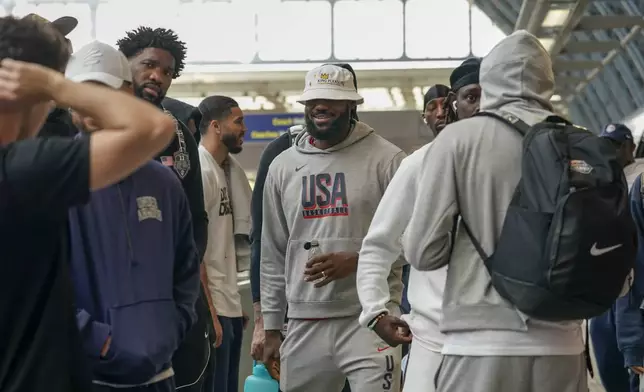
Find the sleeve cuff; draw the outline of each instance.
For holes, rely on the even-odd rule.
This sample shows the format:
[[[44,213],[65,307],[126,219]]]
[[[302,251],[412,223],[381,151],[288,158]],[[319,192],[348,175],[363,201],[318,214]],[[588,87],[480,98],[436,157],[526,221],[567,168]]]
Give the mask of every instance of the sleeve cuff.
[[[389,312],[388,308],[383,307],[381,308],[375,308],[371,309],[368,311],[363,310],[359,317],[359,321],[360,325],[366,328],[368,327],[370,322],[379,315],[383,313],[388,314]]]
[[[264,330],[277,330],[281,331],[284,326],[285,316],[284,312],[263,312]]]
[[[640,366],[644,366],[644,348],[630,348],[622,351],[623,355],[624,355],[625,367]]]

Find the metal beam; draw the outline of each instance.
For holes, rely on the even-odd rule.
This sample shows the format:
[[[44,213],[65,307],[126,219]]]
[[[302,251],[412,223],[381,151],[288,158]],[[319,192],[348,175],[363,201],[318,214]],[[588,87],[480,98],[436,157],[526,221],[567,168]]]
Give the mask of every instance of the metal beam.
[[[304,80],[305,72],[283,72],[276,75],[271,72],[251,72],[235,74],[194,74],[186,73],[172,83],[168,95],[175,97],[195,97],[212,95],[216,93],[223,94],[242,95],[246,92],[253,91],[259,95],[272,96],[282,93],[292,93],[299,94],[304,86]],[[405,77],[402,85],[410,87],[417,86],[422,87],[437,84],[445,84],[449,79],[451,69],[413,69],[405,70],[403,75],[400,70],[356,70],[360,88],[390,88],[401,87],[401,77]]]
[[[586,80],[578,85],[575,90],[576,94],[579,94],[594,79],[595,79],[601,70],[613,61],[617,56],[628,44],[632,40],[641,34],[642,26],[639,25],[632,28],[630,32],[621,40],[621,45],[619,49],[612,50],[610,53],[608,53],[595,69],[594,69],[587,75]],[[568,96],[568,101],[572,100],[572,96]]]
[[[553,62],[553,68],[555,72],[568,71],[579,71],[590,70],[596,68],[600,63],[600,61],[588,60],[566,60],[558,59]]]
[[[606,16],[595,15],[591,16],[583,16],[577,25],[576,30],[609,30],[623,28],[629,28],[638,25],[642,26],[644,19],[640,16],[618,15],[608,15]]]
[[[523,0],[517,21],[516,21],[514,30],[526,30],[531,33],[537,35],[549,9],[550,0]]]
[[[551,57],[558,55],[567,44],[572,32],[582,18],[588,4],[590,0],[577,0],[573,6],[560,31],[555,37],[555,41],[550,50]]]
[[[585,80],[586,79],[581,77],[567,76],[556,76],[555,83],[557,85],[572,85],[576,86],[577,85]]]
[[[612,50],[619,48],[621,44],[619,40],[595,41],[589,40],[587,41],[577,41],[569,42],[563,49],[560,53],[563,54],[596,53],[606,53]]]

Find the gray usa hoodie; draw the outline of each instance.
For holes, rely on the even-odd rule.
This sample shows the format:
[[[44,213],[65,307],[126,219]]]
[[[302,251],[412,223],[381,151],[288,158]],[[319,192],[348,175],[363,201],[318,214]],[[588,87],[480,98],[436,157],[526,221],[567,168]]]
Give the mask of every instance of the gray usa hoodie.
[[[474,117],[448,125],[435,140],[422,161],[422,173],[419,177],[417,202],[404,241],[404,249],[417,252],[407,258],[418,270],[434,270],[449,264],[443,302],[443,319],[440,326],[446,337],[443,354],[473,356],[514,355],[577,355],[583,351],[580,322],[554,323],[531,319],[520,312],[498,294],[491,285],[489,274],[462,225],[452,234],[455,218],[460,215],[468,224],[487,254],[492,254],[501,231],[508,206],[521,175],[522,139],[518,133],[499,121],[488,117]],[[481,111],[510,113],[531,125],[552,115],[551,97],[555,88],[551,58],[536,37],[525,31],[518,31],[502,40],[481,62],[480,81],[482,90]]]
[[[310,141],[311,135],[305,130],[299,133],[293,146],[278,156],[270,166],[264,189],[260,273],[261,301],[265,330],[281,329],[288,302],[288,317],[298,319],[318,319],[358,315],[362,309],[357,294],[355,273],[344,279],[336,280],[321,288],[315,288],[313,282],[305,282],[304,272],[307,261],[316,254],[345,251],[358,253],[376,209],[386,188],[405,155],[400,149],[377,134],[367,124],[356,122],[349,136],[342,142],[326,150],[317,149]],[[393,268],[388,280],[392,302],[400,304],[402,288],[402,261]],[[318,243],[317,247],[309,247],[306,243]]]

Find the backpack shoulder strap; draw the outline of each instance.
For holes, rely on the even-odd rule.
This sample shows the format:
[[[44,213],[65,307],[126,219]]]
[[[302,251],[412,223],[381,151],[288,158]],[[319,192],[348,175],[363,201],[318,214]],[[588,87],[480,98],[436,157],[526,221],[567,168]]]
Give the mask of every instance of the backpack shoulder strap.
[[[290,129],[287,131],[288,137],[289,147],[293,145],[293,135]]]
[[[531,127],[526,123],[518,118],[510,114],[504,113],[499,114],[490,112],[482,111],[484,112],[478,112],[473,116],[482,116],[494,118],[508,125],[517,131],[521,136],[525,136],[529,131]]]
[[[573,125],[571,122],[564,118],[556,115],[550,115],[552,116],[548,116],[544,121],[545,122],[559,124]]]

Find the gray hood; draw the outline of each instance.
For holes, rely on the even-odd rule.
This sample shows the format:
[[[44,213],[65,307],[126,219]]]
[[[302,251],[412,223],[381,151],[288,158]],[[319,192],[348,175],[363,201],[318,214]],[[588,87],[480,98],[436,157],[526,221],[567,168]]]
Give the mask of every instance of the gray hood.
[[[297,136],[295,142],[295,147],[300,153],[315,154],[326,154],[343,149],[356,143],[373,133],[374,131],[371,127],[364,123],[358,121],[354,124],[353,128],[345,140],[325,150],[319,149],[309,143],[308,141],[311,136],[305,127]]]
[[[480,82],[482,93],[480,111],[497,111],[501,109],[515,115],[529,123],[534,123],[548,116],[553,109],[550,100],[554,92],[554,75],[550,56],[535,36],[521,29],[508,36],[498,43],[482,61],[480,72]],[[538,118],[526,118],[526,114],[532,114]]]

